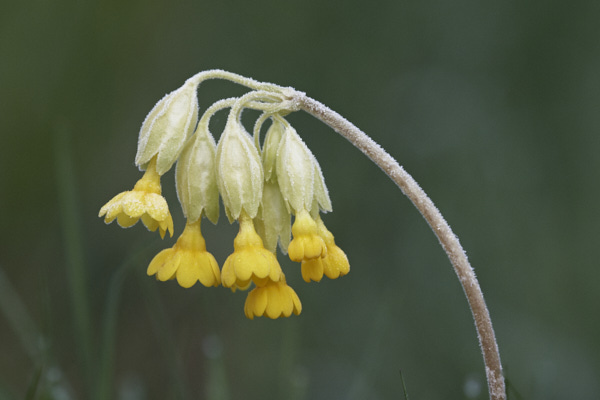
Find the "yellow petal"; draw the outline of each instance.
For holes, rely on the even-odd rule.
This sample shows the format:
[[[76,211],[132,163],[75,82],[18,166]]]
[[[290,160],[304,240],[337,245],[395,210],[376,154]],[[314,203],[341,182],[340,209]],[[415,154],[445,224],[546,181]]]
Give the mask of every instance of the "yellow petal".
[[[177,280],[182,287],[189,288],[199,281],[206,287],[217,286],[220,282],[220,276],[217,263],[213,256],[207,252],[188,252],[182,256],[180,264],[176,274]]]
[[[269,318],[274,319],[278,318],[283,315],[290,317],[293,305],[290,298],[286,297],[288,294],[283,289],[279,283],[268,288],[269,292],[269,297],[267,307],[265,313]]]
[[[307,282],[313,281],[320,282],[323,276],[324,270],[324,261],[327,257],[323,258],[318,258],[310,260],[302,261],[301,269],[301,273],[304,281]]]
[[[295,315],[299,315],[301,313],[302,309],[302,305],[298,296],[294,290],[290,288],[292,293],[291,294],[293,305],[293,312]]]
[[[108,221],[107,223],[109,223],[113,221],[117,216],[123,212],[122,203],[118,202],[113,204],[108,208],[105,218],[105,222]]]
[[[134,225],[138,222],[139,218],[132,218],[122,213],[117,215],[117,222],[121,227],[126,228],[130,227]]]
[[[223,266],[221,274],[222,283],[224,287],[233,287],[237,279],[232,265],[233,259],[233,253],[226,260]]]
[[[168,259],[172,256],[173,248],[163,250],[156,255],[152,260],[149,265],[147,269],[147,275],[151,276],[156,274],[165,264]]]
[[[158,221],[163,221],[170,215],[167,202],[166,202],[165,198],[160,195],[153,193],[147,193],[144,198],[144,203],[145,211],[149,216]]]
[[[109,212],[110,209],[114,207],[114,205],[118,203],[119,201],[127,192],[122,192],[115,196],[101,208],[98,216],[101,217]],[[117,211],[115,214],[110,217],[112,219],[111,220],[121,211]]]
[[[350,269],[349,263],[346,255],[338,246],[334,245],[328,245],[328,252],[327,256],[323,260],[324,272],[327,277],[331,279],[335,279],[348,273]]]
[[[171,256],[164,261],[163,267],[158,270],[157,275],[157,279],[161,281],[165,281],[173,279],[180,264],[181,260],[181,253],[180,253],[172,249]]]
[[[262,287],[262,288],[257,287],[250,292],[247,297],[245,307],[245,313],[248,318],[253,319],[253,315],[259,316],[263,315],[267,306],[268,300],[267,292],[266,288]]]
[[[145,192],[131,191],[126,194],[121,200],[123,212],[131,217],[135,218],[135,217],[139,218],[146,212],[146,208],[144,202]]]
[[[144,213],[141,217],[141,220],[148,230],[153,232],[157,230],[159,226],[159,222],[153,219],[148,215]]]
[[[213,255],[205,251],[200,258],[200,262],[201,266],[200,272],[198,276],[198,280],[206,287],[214,286],[218,286],[220,283],[220,271],[216,260]]]
[[[163,221],[158,222],[159,230],[162,239],[163,238],[164,238],[166,232],[169,231],[171,238],[173,235],[174,228],[173,225],[173,220],[170,214],[169,214],[167,218]]]
[[[285,278],[278,282],[269,281],[266,286],[254,288],[247,297],[244,310],[247,317],[251,319],[255,316],[267,316],[268,318],[275,319],[283,316],[288,317],[293,313],[297,315],[301,312],[302,307],[299,299],[294,290],[285,283]]]

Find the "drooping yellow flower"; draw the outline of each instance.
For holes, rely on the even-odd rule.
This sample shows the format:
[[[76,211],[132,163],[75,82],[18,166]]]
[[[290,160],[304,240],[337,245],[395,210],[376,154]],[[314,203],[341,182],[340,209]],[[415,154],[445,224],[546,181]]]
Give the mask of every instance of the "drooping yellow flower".
[[[156,156],[149,163],[143,176],[135,185],[133,190],[123,192],[117,195],[102,207],[99,213],[99,217],[105,216],[105,223],[109,224],[116,219],[119,225],[124,228],[130,227],[136,224],[140,218],[146,227],[151,231],[155,231],[158,229],[162,238],[168,230],[171,236],[173,235],[173,221],[169,211],[168,205],[165,199],[161,194],[160,176],[156,171]]]
[[[148,276],[156,275],[157,279],[161,281],[165,281],[176,278],[180,286],[187,288],[191,287],[199,280],[205,287],[216,286],[220,285],[220,273],[218,265],[212,254],[206,251],[205,241],[201,233],[200,224],[200,218],[195,222],[186,224],[185,229],[173,247],[162,251],[156,255],[149,265],[147,272]]]
[[[327,249],[325,243],[318,233],[317,223],[315,221],[305,209],[301,209],[296,215],[292,230],[293,239],[288,246],[288,252],[289,256],[292,261],[300,262],[304,260],[308,260],[326,256]]]
[[[266,285],[257,287],[248,294],[244,307],[244,311],[247,318],[252,319],[256,316],[260,317],[265,316],[274,319],[281,317],[288,317],[293,313],[296,315],[301,314],[302,306],[298,296],[292,288],[288,286],[282,274],[282,280],[277,282],[271,281],[267,282]]]
[[[269,281],[277,282],[281,279],[282,273],[281,268],[274,253],[271,252],[264,248],[262,240],[256,232],[251,218],[242,210],[239,219],[240,230],[234,241],[234,252],[226,260],[222,270],[222,282],[223,286],[233,289],[247,289],[252,281],[258,286],[263,286]]]
[[[329,279],[335,279],[348,273],[350,269],[349,263],[346,255],[335,243],[334,237],[324,224],[319,215],[316,222],[318,234],[323,240],[327,248],[327,252],[325,256],[321,258],[317,258],[303,261],[301,267],[302,278],[307,282],[314,281],[320,282],[324,273]]]

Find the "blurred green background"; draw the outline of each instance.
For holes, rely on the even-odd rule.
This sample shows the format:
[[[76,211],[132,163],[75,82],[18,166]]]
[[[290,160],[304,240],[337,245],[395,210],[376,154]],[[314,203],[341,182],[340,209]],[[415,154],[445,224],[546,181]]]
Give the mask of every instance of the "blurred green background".
[[[558,1],[321,1],[103,1],[3,2],[0,20],[0,206],[3,229],[0,238],[0,398],[87,399],[402,399],[401,370],[411,399],[487,399],[484,370],[470,313],[451,265],[419,214],[382,172],[342,138],[310,116],[299,113],[289,118],[321,163],[335,209],[324,220],[350,258],[351,273],[342,279],[305,284],[296,265],[278,255],[285,273],[304,304],[301,316],[287,319],[248,321],[243,314],[245,294],[197,285],[188,290],[147,277],[145,268],[155,253],[175,243],[139,226],[126,230],[104,224],[96,213],[116,193],[129,189],[141,175],[133,163],[140,124],[157,100],[200,70],[218,68],[296,88],[343,114],[388,150],[426,190],[460,238],[480,280],[491,313],[512,399],[597,399],[600,388],[600,273],[597,260],[600,128],[600,3],[592,0]],[[237,225],[230,226],[222,213],[219,225],[202,224],[207,244],[221,265],[231,251]],[[210,81],[199,88],[200,105],[205,108],[217,99],[244,93],[232,83]],[[184,222],[176,199],[172,171],[162,180],[179,236]],[[212,130],[216,137],[227,116],[218,113]]]

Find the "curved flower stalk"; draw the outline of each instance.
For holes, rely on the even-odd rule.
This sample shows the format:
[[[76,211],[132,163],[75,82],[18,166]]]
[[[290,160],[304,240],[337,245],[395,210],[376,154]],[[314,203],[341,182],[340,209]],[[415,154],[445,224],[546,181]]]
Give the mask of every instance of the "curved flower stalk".
[[[322,280],[323,276],[333,279],[349,274],[350,267],[347,256],[336,244],[332,233],[325,227],[320,214],[333,210],[319,163],[296,131],[284,117],[291,112],[303,110],[319,119],[351,142],[383,170],[398,186],[422,214],[445,250],[463,287],[473,314],[486,369],[490,397],[495,400],[506,399],[500,358],[490,317],[477,279],[457,238],[430,199],[408,173],[386,152],[364,133],[331,109],[292,88],[261,82],[222,70],[212,70],[199,73],[187,80],[182,87],[167,95],[148,114],[140,132],[135,164],[146,172],[131,192],[122,192],[101,208],[99,215],[108,223],[116,219],[122,227],[133,226],[140,218],[150,230],[160,229],[161,237],[168,231],[173,235],[173,222],[165,199],[161,196],[160,177],[177,162],[176,178],[178,199],[188,223],[174,247],[162,251],[151,261],[147,272],[161,281],[176,279],[181,286],[190,287],[199,281],[205,286],[221,285],[234,291],[253,288],[247,295],[244,312],[248,319],[261,315],[273,319],[300,314],[302,307],[299,297],[287,283],[275,253],[277,246],[294,261],[301,263],[300,273],[306,282]],[[220,272],[215,258],[207,251],[199,222],[204,216],[214,223],[218,221],[219,197],[223,203],[229,222],[238,221],[240,230],[233,243],[234,251],[226,260]],[[250,91],[242,96],[217,101],[198,118],[197,87],[207,79],[225,79],[247,87]],[[226,126],[217,144],[208,130],[211,116],[223,108],[230,108]],[[263,114],[256,120],[253,139],[240,121],[244,109],[260,110]],[[272,121],[261,147],[260,132],[266,120]]]
[[[481,349],[483,354],[490,398],[494,400],[501,400],[506,399],[506,393],[499,352],[490,316],[479,283],[463,249],[458,239],[439,211],[430,199],[411,176],[382,148],[363,132],[340,115],[317,101],[305,96],[303,92],[292,96],[292,101],[300,108],[322,121],[348,140],[368,157],[385,172],[411,201],[424,217],[441,244],[455,270],[468,301],[473,315]]]

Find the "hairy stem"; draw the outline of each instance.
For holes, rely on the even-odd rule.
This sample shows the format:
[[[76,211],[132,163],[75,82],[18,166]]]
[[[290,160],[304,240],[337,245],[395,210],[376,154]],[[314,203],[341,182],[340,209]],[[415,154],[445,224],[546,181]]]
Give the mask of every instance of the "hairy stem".
[[[209,70],[200,72],[187,80],[190,81],[197,85],[206,80],[215,79],[222,79],[230,81],[255,90],[262,90],[272,92],[280,92],[282,88],[280,86],[269,83],[260,82],[250,78],[226,71],[218,69]]]
[[[505,387],[499,353],[490,317],[479,283],[463,249],[458,239],[431,200],[410,175],[382,148],[363,132],[339,114],[317,101],[306,96],[300,92],[296,92],[291,95],[291,101],[298,107],[322,121],[348,140],[366,155],[388,175],[411,201],[424,217],[435,234],[451,262],[463,288],[472,312],[485,364],[490,398],[494,400],[506,400]]]

